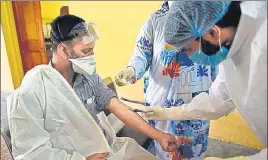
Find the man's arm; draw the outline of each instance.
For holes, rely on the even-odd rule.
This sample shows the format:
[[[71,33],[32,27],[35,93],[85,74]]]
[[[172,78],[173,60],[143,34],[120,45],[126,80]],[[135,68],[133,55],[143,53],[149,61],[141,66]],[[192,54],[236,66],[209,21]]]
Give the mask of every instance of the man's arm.
[[[162,147],[165,151],[175,151],[176,147],[177,146],[173,144],[168,146],[168,142],[173,142],[174,144],[176,140],[174,136],[165,133],[161,131],[156,129],[149,124],[144,120],[136,113],[131,111],[131,108],[120,102],[116,96],[115,92],[113,91],[104,84],[102,79],[99,76],[97,83],[93,86],[95,87],[97,91],[96,96],[97,106],[98,106],[97,110],[102,110],[107,109],[111,112],[119,119],[129,127],[150,137],[155,140],[159,141]]]
[[[167,134],[161,131],[156,129],[153,127],[143,119],[136,113],[132,111],[131,112],[131,107],[127,106],[121,102],[116,98],[111,98],[106,108],[129,127],[136,131],[140,132],[157,141],[160,143],[163,150],[170,152],[176,150],[177,146],[175,145],[176,141],[175,137],[169,134]],[[169,142],[174,144],[170,145],[169,146]]]
[[[129,127],[137,131],[141,132],[154,139],[158,141],[161,139],[158,139],[162,136],[163,136],[164,133],[158,130],[157,130],[140,117],[139,115],[131,110],[131,107],[126,106],[126,105],[121,102],[116,98],[112,98],[109,103],[107,109],[111,112],[118,118],[122,121]],[[137,125],[138,124],[140,125]]]
[[[38,100],[36,95],[31,95],[27,93],[24,94],[15,92],[11,94],[8,98],[8,116],[11,136],[12,148],[12,153],[15,159],[50,160],[58,159],[59,160],[85,160],[85,158],[80,154],[76,152],[69,154],[64,150],[57,148],[53,148],[50,140],[50,136],[48,132],[44,128],[44,114],[41,108],[40,101]]]

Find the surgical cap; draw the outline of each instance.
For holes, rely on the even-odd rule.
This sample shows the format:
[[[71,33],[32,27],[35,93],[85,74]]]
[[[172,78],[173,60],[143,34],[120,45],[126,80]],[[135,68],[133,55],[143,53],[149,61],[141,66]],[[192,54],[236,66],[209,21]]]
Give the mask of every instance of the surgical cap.
[[[193,41],[198,37],[200,37],[210,30],[226,13],[231,2],[232,1],[174,1],[171,6],[169,10],[167,18],[165,24],[164,38],[166,43],[170,44],[174,46],[178,49],[180,49],[184,47]]]

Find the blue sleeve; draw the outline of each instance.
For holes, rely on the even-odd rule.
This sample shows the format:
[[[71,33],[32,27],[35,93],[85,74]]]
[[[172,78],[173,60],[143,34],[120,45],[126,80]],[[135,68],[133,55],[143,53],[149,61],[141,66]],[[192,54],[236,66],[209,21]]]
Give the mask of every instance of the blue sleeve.
[[[218,74],[219,70],[218,64],[217,66],[211,66],[211,78],[213,82],[216,78]]]
[[[136,80],[138,80],[143,77],[144,74],[148,69],[151,65],[153,56],[153,49],[154,33],[154,29],[152,23],[153,15],[149,17],[149,18],[143,26],[140,31],[137,39],[135,49],[134,48],[134,53],[128,65],[129,66],[133,67],[136,73],[136,77],[134,81],[130,82],[134,84]]]

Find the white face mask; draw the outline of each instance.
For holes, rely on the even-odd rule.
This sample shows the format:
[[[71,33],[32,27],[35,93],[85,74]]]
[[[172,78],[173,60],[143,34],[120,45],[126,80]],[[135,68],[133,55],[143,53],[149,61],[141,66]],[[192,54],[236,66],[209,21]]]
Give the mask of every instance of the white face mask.
[[[71,61],[74,72],[82,74],[87,74],[91,75],[95,73],[96,71],[96,64],[95,55],[89,55],[91,56],[81,57],[82,58],[68,59]]]

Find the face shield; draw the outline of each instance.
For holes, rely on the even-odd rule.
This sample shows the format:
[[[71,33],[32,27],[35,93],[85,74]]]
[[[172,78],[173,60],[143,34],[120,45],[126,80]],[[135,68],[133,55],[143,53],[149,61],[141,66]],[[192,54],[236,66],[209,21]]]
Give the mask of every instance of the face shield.
[[[99,34],[96,26],[95,23],[91,22],[87,24],[88,23],[82,22],[74,26],[67,36],[63,36],[63,35],[60,29],[59,25],[58,24],[58,28],[60,36],[61,37],[56,36],[52,29],[52,34],[55,36],[58,41],[72,41],[79,44],[88,44],[94,42],[99,39]]]
[[[88,23],[89,24],[82,22],[84,23],[80,23],[73,27],[73,28],[70,33],[70,35],[72,38],[73,36],[72,41],[79,44],[86,44],[94,42],[99,39],[99,34],[96,27],[95,23],[92,22]]]

